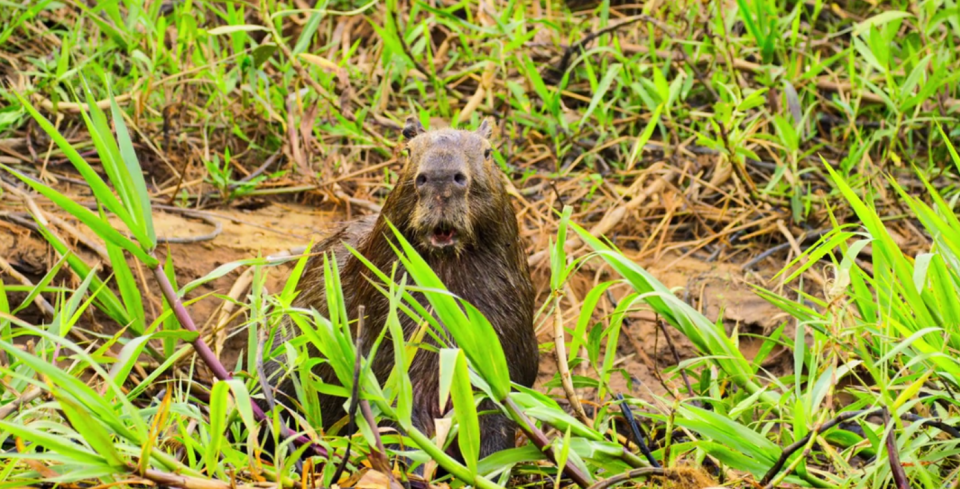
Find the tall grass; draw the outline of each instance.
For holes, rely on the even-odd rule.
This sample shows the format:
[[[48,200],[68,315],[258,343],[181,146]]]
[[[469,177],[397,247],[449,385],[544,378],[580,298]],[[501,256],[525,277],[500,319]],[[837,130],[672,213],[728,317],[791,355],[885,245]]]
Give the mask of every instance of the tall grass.
[[[959,482],[957,422],[960,223],[946,163],[960,167],[947,118],[957,105],[957,5],[951,1],[889,2],[880,9],[822,2],[736,1],[736,5],[676,3],[617,21],[609,1],[598,5],[593,25],[565,10],[536,17],[534,7],[507,1],[480,16],[474,1],[460,9],[416,1],[398,16],[398,3],[351,5],[325,1],[307,13],[277,2],[184,2],[0,3],[0,46],[21,64],[1,89],[0,132],[49,136],[48,156],[67,160],[90,188],[98,206],[88,209],[55,189],[28,165],[2,164],[7,173],[88,227],[105,245],[110,263],[92,267],[35,214],[36,227],[58,256],[56,266],[29,290],[0,283],[0,486],[143,483],[196,488],[247,488],[267,480],[287,488],[305,484],[304,471],[329,488],[344,463],[351,475],[368,466],[389,471],[377,452],[396,458],[446,468],[448,483],[494,489],[511,481],[582,486],[626,475],[679,477],[680,468],[697,467],[719,481],[763,486],[943,488]],[[386,325],[397,366],[383,386],[376,382],[352,340],[334,259],[325,262],[331,317],[291,307],[306,257],[231,262],[186,285],[177,284],[177,264],[158,246],[152,206],[135,140],[185,144],[166,126],[174,117],[153,107],[170,102],[164,89],[188,106],[184,130],[205,142],[220,138],[224,159],[204,158],[205,176],[226,199],[318,188],[357,156],[381,162],[392,157],[391,114],[413,112],[471,124],[481,111],[506,110],[512,142],[494,156],[517,179],[578,177],[586,191],[556,219],[556,238],[549,248],[552,297],[540,317],[567,318],[560,297],[571,277],[584,266],[602,269],[605,281],[588,291],[571,326],[557,321],[558,352],[587,352],[584,358],[564,358],[566,372],[590,372],[547,383],[565,386],[566,400],[511,384],[491,326],[476,309],[450,294],[398,234],[397,258],[408,276],[372,270],[392,304]],[[740,350],[741,333],[699,313],[616,247],[573,222],[606,204],[625,199],[649,153],[712,156],[712,174],[684,167],[683,179],[724,197],[707,203],[728,236],[727,208],[732,201],[747,218],[784,210],[798,224],[826,214],[829,230],[781,275],[796,288],[785,296],[757,287],[757,292],[790,315],[749,359]],[[666,372],[693,378],[687,393],[642,399],[611,388],[624,321],[639,309],[652,311],[690,340],[699,354]],[[245,266],[256,272],[247,306],[247,352],[233,371],[226,370],[200,336],[187,296],[200,286]],[[412,388],[405,367],[419,347],[397,335],[401,314],[450,331],[452,340],[440,348],[442,392],[454,402],[444,436],[432,439],[411,425]],[[271,153],[299,137],[327,138],[345,149],[321,166],[290,143],[291,168],[310,183],[287,188],[259,186],[268,179],[237,180],[231,170],[241,152]],[[257,370],[260,356],[281,356],[298,375],[300,411],[262,411],[252,399],[263,395]],[[478,403],[486,398],[523,427],[527,443],[478,461]],[[892,239],[878,201],[885,184],[928,241],[925,252],[909,257]],[[358,434],[321,433],[313,400],[319,390],[342,395],[346,404],[358,404]],[[332,51],[316,44],[331,38],[341,17],[366,16],[377,36],[365,53],[357,39]],[[78,339],[78,325],[94,309],[122,327],[122,333],[90,344]],[[54,314],[40,325],[17,316],[36,297],[52,298]],[[273,266],[293,260],[296,270],[279,293],[266,294],[264,285]],[[801,278],[827,262],[832,272],[825,295],[810,292]],[[302,340],[276,345],[261,340],[288,318],[300,331]],[[776,347],[792,353],[792,372],[778,376],[762,367]],[[318,360],[332,363],[340,385],[324,384],[308,373]],[[912,161],[925,194],[916,196],[896,179]],[[428,34],[441,29],[454,46],[440,63]],[[599,306],[612,286],[630,290],[607,316]],[[80,280],[74,288],[52,287],[57,270],[69,268]],[[78,113],[84,132],[76,139],[57,116]],[[156,318],[147,311],[144,284],[164,298]],[[574,234],[592,251],[577,257],[564,246]],[[552,42],[562,62],[537,55],[534,48]],[[462,464],[444,453],[454,436],[465,459]],[[389,421],[401,431],[379,433],[370,422]],[[137,265],[151,271],[151,282],[138,283]],[[573,44],[605,26],[609,29],[590,43]],[[44,15],[76,8],[75,20]],[[627,411],[637,415],[637,432],[621,419]],[[355,86],[379,68],[377,85]],[[197,373],[201,364],[215,376],[208,384]],[[23,305],[11,302],[12,291],[27,292]],[[308,358],[306,344],[316,346],[324,358]],[[262,438],[273,438],[273,453],[263,454]],[[413,290],[424,291],[427,304],[412,301]],[[578,390],[592,397],[576,410]],[[547,165],[516,166],[544,156]],[[641,454],[643,441],[660,470]],[[156,138],[131,134],[154,127]],[[54,43],[55,52],[30,51]],[[821,132],[823,119],[837,127]]]
[[[568,264],[563,246],[553,247],[554,289],[560,290],[571,271],[598,257],[633,290],[601,323],[577,322],[569,351],[586,346],[588,367],[599,373],[596,388],[602,408],[584,422],[567,413],[556,400],[535,391],[510,384],[503,355],[490,324],[475,308],[447,293],[437,277],[398,232],[397,257],[410,277],[390,276],[372,266],[392,304],[384,332],[391,331],[397,368],[382,387],[363,366],[355,377],[356,352],[344,308],[334,259],[325,262],[331,317],[289,307],[306,257],[301,257],[287,285],[262,308],[252,308],[248,349],[258,351],[259,328],[269,331],[286,314],[334,367],[342,388],[333,388],[303,374],[299,403],[309,407],[311,391],[332,390],[370,405],[375,419],[396,421],[403,430],[400,444],[420,451],[406,454],[417,463],[432,459],[468,485],[492,488],[504,484],[512,472],[564,470],[582,485],[647,464],[617,440],[613,406],[625,401],[661,436],[651,440],[653,457],[668,468],[700,462],[749,475],[765,483],[789,483],[812,487],[886,485],[901,472],[918,485],[933,487],[956,479],[950,461],[956,448],[954,396],[957,374],[960,225],[952,208],[925,179],[933,204],[908,194],[892,178],[890,183],[932,238],[930,251],[914,257],[905,256],[890,238],[878,214],[828,165],[824,166],[859,217],[863,226],[839,225],[801,257],[789,281],[826,258],[836,266],[832,295],[820,300],[799,291],[799,301],[757,290],[795,318],[797,335],[791,340],[776,330],[753,360],[746,359],[721,323],[708,320],[626,256],[571,221],[566,210],[556,242],[565,244],[568,227],[594,250]],[[320,436],[307,420],[319,418],[308,410],[293,434],[284,424],[300,414],[260,411],[250,398],[259,386],[255,376],[235,376],[254,368],[255,356],[227,373],[199,337],[182,299],[188,290],[244,264],[260,270],[278,261],[263,259],[228,264],[177,290],[170,279],[173,269],[156,255],[150,200],[143,198],[142,173],[119,112],[113,105],[114,138],[105,115],[94,105],[83,115],[109,178],[103,181],[77,152],[25,99],[22,103],[89,182],[101,206],[97,214],[7,166],[6,170],[88,226],[111,248],[113,275],[105,282],[81,261],[67,261],[84,281],[56,304],[56,315],[49,323],[33,326],[13,316],[3,293],[0,349],[7,353],[5,403],[2,436],[17,448],[3,453],[5,478],[19,485],[49,480],[65,483],[135,476],[162,483],[177,474],[208,486],[228,484],[239,472],[289,485],[296,481],[295,462],[304,452],[322,461],[345,449],[343,436]],[[631,397],[620,402],[607,387],[625,314],[639,307],[651,309],[691,340],[702,356],[681,366],[697,378],[688,397],[647,403]],[[455,401],[452,428],[466,460],[463,466],[441,450],[447,440],[429,438],[411,425],[411,383],[405,368],[417,348],[401,342],[398,315],[408,314],[436,329],[442,321],[455,341],[441,348],[442,391]],[[486,397],[521,424],[538,447],[528,445],[480,460],[476,402]],[[128,327],[119,356],[105,356],[104,344],[81,347],[67,337],[84,310],[95,306]],[[125,260],[126,254],[154,270],[155,285],[166,299],[163,313],[150,324]],[[188,342],[218,378],[203,402],[190,395],[192,378],[178,376],[174,365],[188,353]],[[777,344],[793,349],[795,371],[776,379],[760,367],[764,356]],[[357,452],[367,454],[383,443],[364,417],[357,417],[361,435],[350,439]],[[148,359],[148,342],[160,340],[164,347],[147,378],[132,380],[133,366]],[[260,460],[259,434],[267,431],[279,440],[271,467]],[[286,343],[277,351],[305,368],[303,344]],[[164,380],[163,397],[150,399],[145,392],[150,382]],[[873,268],[868,272],[855,259],[870,245]],[[604,282],[588,293],[590,307],[612,282]],[[410,290],[424,291],[428,304],[415,303]],[[107,213],[117,216],[127,229],[113,228]],[[34,347],[26,351],[14,344],[32,338]],[[861,469],[850,465],[854,456],[866,462]],[[334,483],[328,464],[323,484]],[[839,402],[841,391],[853,400]],[[546,458],[549,465],[529,465]]]

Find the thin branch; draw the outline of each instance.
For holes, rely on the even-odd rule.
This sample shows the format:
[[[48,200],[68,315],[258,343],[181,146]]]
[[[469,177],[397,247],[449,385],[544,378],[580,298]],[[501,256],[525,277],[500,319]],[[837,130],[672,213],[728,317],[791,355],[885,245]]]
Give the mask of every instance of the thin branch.
[[[638,22],[645,21],[653,23],[662,28],[665,26],[659,21],[646,15],[637,15],[616,24],[613,24],[589,34],[578,42],[566,48],[557,69],[561,79],[565,75],[570,63],[571,58],[575,52],[579,52],[591,42],[596,39],[605,34],[610,33]]]
[[[593,484],[587,489],[606,489],[616,484],[630,480],[634,478],[645,476],[661,476],[665,475],[665,470],[662,468],[647,467],[645,468],[640,468],[621,473]]]
[[[664,322],[660,318],[658,313],[656,320],[673,355],[676,363],[687,388],[688,393],[690,396],[694,396],[692,385],[684,368],[680,367],[682,362],[678,352],[669,335]]]
[[[561,382],[564,391],[577,418],[585,424],[590,425],[591,423],[585,412],[573,385],[571,374],[568,363],[568,356],[566,350],[565,336],[563,324],[562,312],[560,306],[560,291],[555,291],[557,298],[554,310],[554,350]]]
[[[884,408],[883,412],[885,420],[885,424],[891,426],[886,438],[885,443],[886,445],[891,473],[898,489],[909,489],[910,486],[903,466],[900,461],[899,452],[896,443],[896,428],[895,423],[891,420],[888,409]]]
[[[17,410],[23,405],[28,404],[42,395],[43,395],[43,391],[39,388],[35,386],[30,386],[15,399],[0,407],[0,420],[5,419],[8,415]]]
[[[377,426],[368,401],[364,399],[359,400],[360,410],[372,432],[375,439],[376,448],[371,450],[371,463],[374,468],[388,474],[392,474],[386,455],[386,450],[379,435],[378,430],[374,429]]]

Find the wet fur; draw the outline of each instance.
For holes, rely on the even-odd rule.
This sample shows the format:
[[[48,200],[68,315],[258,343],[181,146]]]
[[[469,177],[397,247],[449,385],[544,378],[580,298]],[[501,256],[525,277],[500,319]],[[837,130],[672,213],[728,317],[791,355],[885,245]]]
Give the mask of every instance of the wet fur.
[[[425,133],[415,124],[408,123],[403,133],[409,138],[410,157],[394,189],[387,198],[381,213],[348,224],[313,249],[314,253],[335,252],[349,318],[356,319],[359,304],[365,306],[367,315],[362,333],[365,355],[380,333],[388,311],[388,299],[368,281],[372,273],[342,245],[345,241],[388,275],[397,258],[388,241],[393,235],[385,219],[390,220],[418,250],[450,291],[474,305],[488,318],[499,336],[508,363],[511,380],[525,386],[532,386],[538,373],[538,348],[533,326],[534,292],[527,265],[527,258],[519,237],[516,216],[496,166],[488,155],[489,130],[485,123],[476,133],[448,129]],[[470,182],[463,203],[438,209],[419,198],[414,181],[424,155],[448,150],[455,157],[466,158]],[[414,391],[413,424],[429,436],[434,433],[434,419],[442,416],[438,392],[438,356],[429,350],[419,349],[409,371]],[[294,306],[315,309],[322,315],[327,316],[322,253],[308,261]],[[500,413],[481,416],[481,457],[514,446],[515,424]],[[438,218],[458,222],[460,240],[453,250],[432,250],[424,239],[425,233]],[[283,376],[274,398],[290,407],[296,396],[292,382],[279,362],[265,362],[267,377]],[[345,415],[344,398],[319,395],[323,426],[328,428]],[[371,368],[381,382],[385,381],[393,366],[394,355],[391,341],[383,341]],[[323,362],[313,372],[326,382],[338,383],[331,368]],[[419,325],[401,313],[401,323],[407,340]],[[421,293],[413,295],[422,304],[428,305]],[[480,409],[494,409],[487,400]],[[279,332],[275,346],[285,339]],[[310,355],[320,355],[311,345]],[[427,334],[425,341],[434,344]],[[404,273],[401,265],[398,276]]]

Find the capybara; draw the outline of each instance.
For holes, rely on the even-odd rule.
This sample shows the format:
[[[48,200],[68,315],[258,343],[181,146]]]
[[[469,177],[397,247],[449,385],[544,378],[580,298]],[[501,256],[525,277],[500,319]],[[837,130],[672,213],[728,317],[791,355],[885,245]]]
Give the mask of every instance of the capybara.
[[[498,167],[492,158],[491,127],[485,119],[475,132],[449,128],[427,131],[414,118],[408,118],[403,130],[408,155],[395,186],[386,199],[381,212],[352,222],[315,246],[300,281],[295,307],[314,308],[326,318],[327,308],[322,252],[335,253],[349,319],[355,322],[360,305],[365,309],[364,327],[361,332],[362,350],[366,356],[385,325],[389,306],[388,298],[369,281],[377,279],[365,265],[343,246],[345,242],[389,276],[397,258],[391,243],[396,238],[387,223],[388,219],[417,250],[450,291],[479,309],[496,330],[507,361],[512,382],[531,387],[538,374],[538,347],[533,325],[534,295],[525,252],[519,236],[517,219]],[[439,355],[421,347],[408,370],[413,390],[413,425],[432,437],[435,419],[444,415],[439,402]],[[481,457],[515,445],[515,423],[500,413],[480,416]],[[266,360],[264,370],[276,387],[274,399],[288,406],[296,406],[294,385],[282,362]],[[383,340],[370,364],[380,383],[386,380],[395,362],[392,342]],[[318,398],[325,429],[345,416],[345,398],[322,394]],[[331,367],[322,361],[312,370],[323,382],[339,385]],[[403,313],[398,314],[407,340],[420,326]],[[298,332],[290,323],[274,339],[274,347]],[[493,404],[489,400],[480,405],[480,410],[493,410]],[[422,304],[429,305],[420,292],[412,294]],[[428,333],[423,342],[436,344]],[[320,355],[311,345],[310,354]],[[452,453],[460,458],[454,443]],[[399,265],[397,280],[404,272]]]

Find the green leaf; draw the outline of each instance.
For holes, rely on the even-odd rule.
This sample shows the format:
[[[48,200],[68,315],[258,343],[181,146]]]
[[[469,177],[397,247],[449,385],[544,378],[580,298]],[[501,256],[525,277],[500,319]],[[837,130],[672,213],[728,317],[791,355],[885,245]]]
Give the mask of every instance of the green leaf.
[[[453,382],[457,359],[462,353],[460,349],[454,348],[442,348],[439,352],[439,404],[441,412],[445,411],[449,397],[451,387]]]
[[[394,365],[399,366],[408,365],[404,340],[405,336],[397,312],[404,285],[397,287],[391,283],[391,290],[389,295],[390,303],[388,311],[387,324],[393,344],[394,358]],[[396,378],[397,386],[396,416],[402,427],[409,429],[412,425],[413,399],[413,390],[410,378],[406,369],[402,369]]]
[[[918,293],[922,293],[927,279],[927,272],[934,254],[932,253],[921,253],[915,258],[913,277],[913,284]]]
[[[914,398],[930,377],[930,376],[934,374],[934,370],[927,370],[922,376],[912,383],[900,393],[894,402],[891,411],[899,414],[899,408],[907,401]]]
[[[488,382],[494,396],[499,400],[504,399],[509,391],[510,385],[510,378],[505,357],[497,335],[491,324],[475,307],[464,301],[456,301],[451,293],[446,291],[441,281],[430,267],[394,225],[387,221],[403,251],[395,249],[407,273],[411,275],[422,290],[449,332],[485,381]]]
[[[254,430],[257,424],[253,412],[250,395],[246,387],[241,378],[236,378],[217,382],[227,384],[234,397],[235,403],[235,408],[237,409],[241,419],[249,430]]]
[[[163,330],[167,332],[175,332],[182,329],[182,328],[172,308],[172,305],[167,301],[166,297],[161,294],[161,303],[164,315],[163,326]],[[177,290],[177,283],[175,273],[172,262],[172,255],[167,252],[163,268],[164,273],[174,290]],[[176,343],[176,338],[172,336],[163,339],[164,349],[164,355],[169,357],[173,353]]]
[[[111,466],[121,470],[126,468],[126,463],[118,452],[110,435],[98,421],[93,413],[87,412],[68,398],[54,390],[53,394],[71,424],[91,447]]]
[[[312,240],[306,247],[289,276],[280,295],[281,300],[288,305],[292,302],[297,291],[296,289],[305,269],[307,263],[311,257],[311,251],[314,244]]]
[[[246,266],[259,266],[280,263],[294,259],[295,258],[283,259],[274,261],[266,258],[254,258],[250,259],[239,260],[223,264],[202,277],[188,283],[182,287],[177,292],[178,296],[182,298],[197,288],[205,284],[220,278],[241,267]]]
[[[10,320],[6,318],[12,315],[10,311],[6,290],[3,280],[0,277],[0,340],[11,342],[12,340],[10,324]]]
[[[89,210],[60,193],[25,176],[5,165],[0,164],[0,166],[43,195],[88,226],[100,237],[128,251],[149,267],[155,267],[159,262],[118,232],[107,222],[100,219]]]
[[[157,243],[152,217],[152,209],[142,170],[121,112],[111,92],[110,94],[111,107],[119,145],[121,157],[126,169],[126,177],[132,184],[132,189],[128,189],[128,193],[131,197],[131,201],[127,204],[132,217],[146,234],[147,242],[140,241],[141,246],[148,251],[153,250]]]
[[[603,297],[608,288],[614,284],[614,281],[603,282],[592,288],[582,302],[576,328],[572,336],[569,351],[571,358],[576,358],[582,343],[587,340],[586,334],[586,330],[591,322],[598,303]]]
[[[661,113],[664,108],[666,102],[661,102],[655,109],[642,133],[635,142],[626,166],[628,171],[633,168],[643,149],[651,137],[659,122]]]
[[[126,311],[132,321],[130,325],[131,330],[138,336],[144,334],[146,326],[143,303],[136,281],[131,270],[128,265],[122,249],[110,242],[105,242],[116,282]]]
[[[535,65],[531,59],[527,55],[523,55],[524,63],[523,67],[527,77],[537,94],[546,105],[552,98],[550,91],[548,90]]]
[[[952,143],[949,138],[943,130],[939,122],[936,122],[937,127],[946,146],[948,150],[952,160],[956,167],[959,172],[960,170],[960,156]]]
[[[141,336],[132,340],[125,345],[123,347],[117,356],[116,363],[114,363],[109,372],[109,375],[117,385],[124,385],[135,364],[139,359],[141,354],[151,336]]]
[[[36,298],[50,283],[55,278],[63,264],[67,262],[68,257],[72,256],[72,252],[68,251],[67,254],[62,255],[60,259],[50,269],[44,276],[31,290],[18,307],[12,311],[12,314],[16,314],[30,305]],[[4,302],[6,299],[4,296]]]
[[[64,437],[58,436],[23,425],[10,423],[0,419],[0,430],[22,438],[26,441],[39,445],[55,453],[68,457],[75,463],[99,465],[106,463],[102,457],[83,448],[77,444]]]
[[[218,381],[214,383],[211,393],[209,406],[210,410],[209,418],[210,422],[209,431],[209,441],[207,445],[204,457],[204,461],[207,467],[206,472],[208,476],[220,476],[222,472],[220,461],[221,447],[223,443],[223,436],[226,426],[229,385],[225,382]]]
[[[562,287],[566,279],[567,265],[566,254],[564,248],[566,244],[567,226],[573,208],[569,206],[564,206],[558,228],[558,233],[556,243],[553,247],[553,252],[551,255],[551,288],[555,291],[559,291]]]
[[[752,379],[752,369],[737,346],[726,334],[722,327],[710,321],[697,311],[679,299],[668,289],[648,272],[616,250],[605,244],[577,224],[571,222],[571,226],[584,242],[595,250],[595,254],[605,261],[631,284],[644,301],[672,325],[678,328],[703,354],[710,355],[712,360],[731,377],[729,379],[752,394],[762,389]],[[762,395],[763,401],[775,406],[780,406],[776,394],[770,390]]]
[[[858,23],[854,26],[852,34],[855,36],[859,36],[874,26],[881,26],[895,20],[913,17],[913,14],[904,11],[888,10],[867,19]]]
[[[23,106],[31,115],[42,129],[47,133],[82,176],[89,186],[97,199],[124,222],[129,222],[130,218],[123,206],[106,184],[95,171],[82,157],[79,153],[57,130],[52,123],[43,116],[24,98],[18,92],[12,91],[13,95],[17,97]],[[91,136],[96,137],[97,131],[91,131]],[[109,153],[105,156],[101,154],[101,158],[110,158]],[[88,121],[88,129],[92,129],[92,123]]]
[[[622,65],[618,63],[611,66],[600,81],[597,90],[594,94],[586,111],[581,117],[579,125],[580,128],[589,121],[590,116],[603,100],[613,82],[617,77],[622,69]]]
[[[466,464],[472,475],[477,475],[477,465],[479,458],[480,439],[479,422],[467,365],[465,356],[459,353],[456,357],[451,394],[459,428],[458,437],[458,443]]]
[[[33,216],[40,233],[55,250],[62,256],[68,256],[67,260],[70,267],[83,281],[91,274],[91,267],[75,254],[55,235],[49,230],[37,216]],[[100,309],[120,324],[127,325],[132,321],[120,301],[109,288],[103,287],[103,282],[94,274],[92,284],[98,292],[97,299]]]
[[[296,44],[292,52],[294,56],[298,55],[306,51],[323,18],[323,11],[314,11],[299,36]]]

